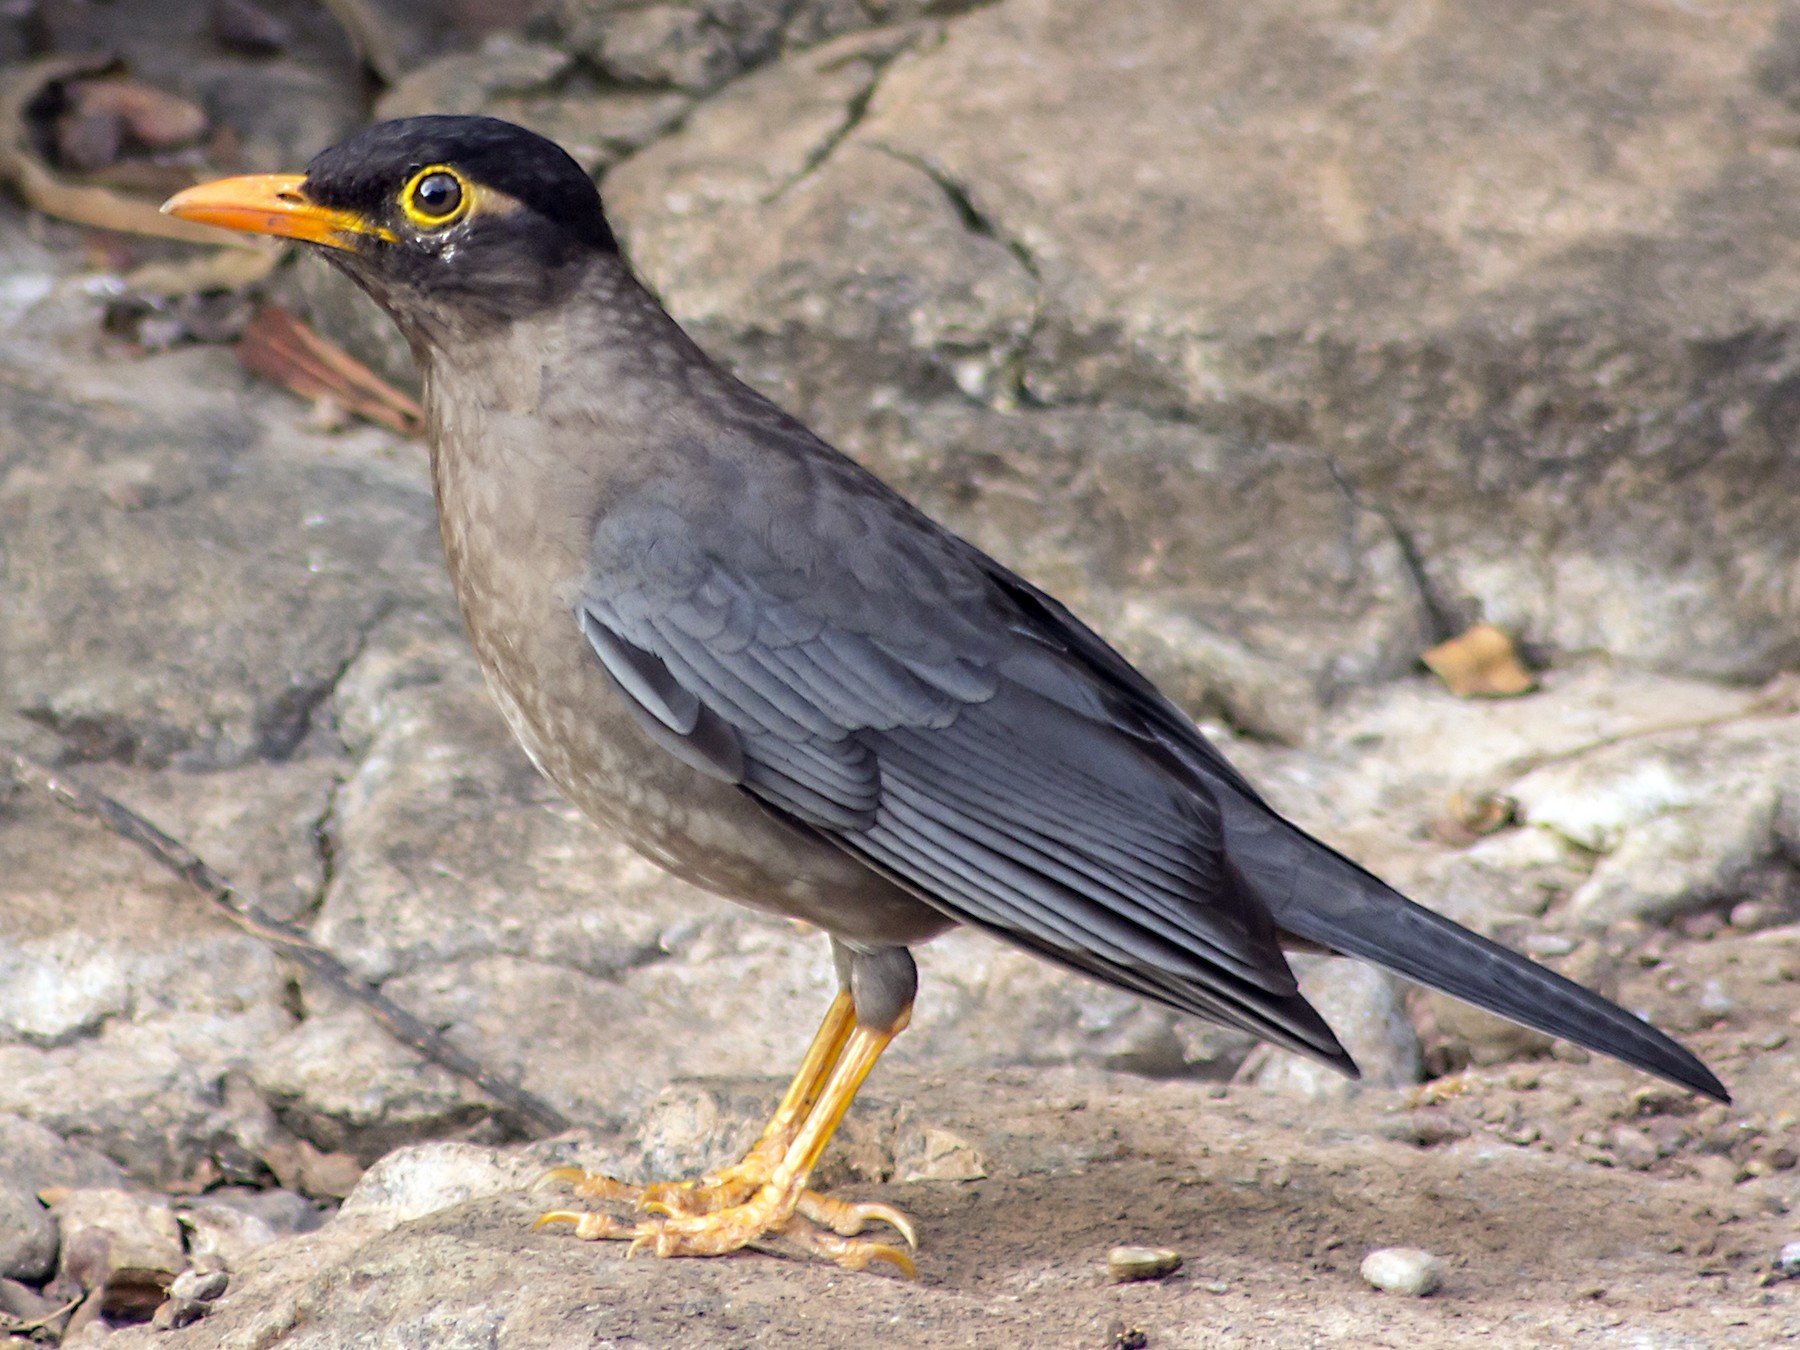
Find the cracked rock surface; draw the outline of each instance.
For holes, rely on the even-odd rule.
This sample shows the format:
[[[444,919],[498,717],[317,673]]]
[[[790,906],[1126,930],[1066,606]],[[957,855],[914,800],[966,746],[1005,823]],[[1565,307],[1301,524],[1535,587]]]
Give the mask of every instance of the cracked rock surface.
[[[62,1218],[117,1195],[158,1216],[166,1264],[231,1275],[224,1295],[169,1332],[96,1310],[68,1342],[174,1346],[741,1344],[1117,1344],[1135,1326],[1157,1344],[1765,1345],[1800,1334],[1800,1289],[1771,1264],[1800,1229],[1800,730],[1797,494],[1800,22],[1779,5],[1477,8],[1025,0],[986,3],[560,0],[476,33],[461,6],[394,4],[398,79],[373,97],[322,9],[279,4],[290,47],[256,62],[208,48],[201,0],[148,9],[45,2],[37,27],[0,13],[0,50],[106,46],[233,127],[250,168],[289,168],[369,114],[493,110],[558,136],[593,171],[641,271],[711,351],[979,544],[1068,599],[1168,688],[1287,813],[1423,900],[1650,1015],[1717,1066],[1739,1099],[1718,1108],[1346,963],[1298,960],[1306,987],[1368,1071],[1355,1085],[959,932],[921,951],[922,1001],[826,1160],[820,1184],[895,1202],[922,1218],[921,1283],[908,1287],[769,1256],[653,1264],[527,1226],[564,1197],[523,1190],[548,1167],[577,1163],[640,1178],[716,1166],[753,1136],[834,988],[824,939],[677,884],[581,819],[536,776],[487,699],[452,609],[420,447],[364,426],[334,432],[211,346],[144,353],[108,336],[84,238],[0,202],[0,734],[138,809],[458,1046],[580,1123],[568,1136],[522,1141],[477,1089],[419,1057],[97,826],[25,791],[0,795],[0,1279],[0,1311],[74,1296]],[[1418,651],[1481,618],[1516,634],[1542,685],[1519,700],[1461,701],[1419,672]],[[321,266],[302,259],[268,284],[332,337],[404,380],[408,361],[388,324]],[[1390,1245],[1429,1248],[1447,1267],[1439,1295],[1399,1305],[1361,1287],[1361,1258]],[[1105,1251],[1122,1242],[1183,1249],[1183,1272],[1166,1282],[1107,1286]]]

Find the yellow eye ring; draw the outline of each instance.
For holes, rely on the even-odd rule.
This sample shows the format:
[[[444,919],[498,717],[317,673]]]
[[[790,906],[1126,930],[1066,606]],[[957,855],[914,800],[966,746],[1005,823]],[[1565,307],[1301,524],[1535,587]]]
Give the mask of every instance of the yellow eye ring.
[[[471,207],[474,195],[472,186],[454,169],[445,165],[431,165],[417,171],[407,182],[400,195],[400,205],[408,220],[422,229],[440,229],[463,217]]]

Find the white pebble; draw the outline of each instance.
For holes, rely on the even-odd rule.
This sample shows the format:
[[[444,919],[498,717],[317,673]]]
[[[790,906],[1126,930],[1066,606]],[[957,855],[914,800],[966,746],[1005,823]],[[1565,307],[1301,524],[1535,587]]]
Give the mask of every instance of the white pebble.
[[[1425,1250],[1411,1248],[1383,1248],[1369,1252],[1359,1268],[1363,1279],[1373,1287],[1389,1292],[1415,1297],[1428,1296],[1441,1288],[1446,1271],[1440,1259]]]
[[[1775,1265],[1778,1272],[1789,1278],[1800,1277],[1800,1239],[1786,1244],[1780,1249]]]

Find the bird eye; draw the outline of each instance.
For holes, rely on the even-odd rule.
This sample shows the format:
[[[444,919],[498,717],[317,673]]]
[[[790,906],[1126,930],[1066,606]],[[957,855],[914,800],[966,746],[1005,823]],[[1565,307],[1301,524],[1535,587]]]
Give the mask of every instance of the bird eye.
[[[403,195],[402,204],[407,216],[416,224],[430,228],[438,228],[456,219],[465,211],[469,196],[460,177],[449,169],[434,166],[421,171],[411,179]]]

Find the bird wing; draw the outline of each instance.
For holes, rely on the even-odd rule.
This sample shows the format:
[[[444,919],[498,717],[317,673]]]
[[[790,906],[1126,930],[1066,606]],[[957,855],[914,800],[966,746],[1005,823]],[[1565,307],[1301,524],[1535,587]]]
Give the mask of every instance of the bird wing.
[[[1225,856],[1218,805],[1160,745],[1154,729],[1117,706],[1077,653],[1006,589],[1004,571],[848,464],[812,458],[791,467],[799,483],[715,475],[738,489],[680,509],[654,491],[633,495],[600,516],[576,621],[648,735],[694,769],[741,786],[771,808],[827,837],[952,916],[1004,936],[1060,963],[1354,1071],[1331,1032],[1299,995],[1272,920]]]
[[[1413,902],[1278,815],[1173,703],[1063,606],[942,528],[792,422],[773,414],[752,432],[762,449],[752,472],[726,463],[698,476],[714,494],[698,515],[714,528],[697,535],[693,505],[638,492],[598,524],[579,619],[596,652],[651,734],[672,753],[814,829],[949,914],[1101,979],[1355,1072],[1350,1059],[1299,993],[1278,944],[1284,935],[1361,958],[1507,1017],[1727,1101],[1723,1084],[1686,1048],[1611,1002]]]

